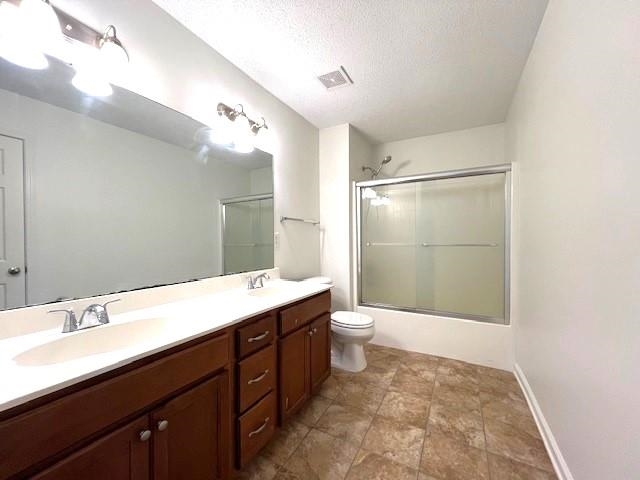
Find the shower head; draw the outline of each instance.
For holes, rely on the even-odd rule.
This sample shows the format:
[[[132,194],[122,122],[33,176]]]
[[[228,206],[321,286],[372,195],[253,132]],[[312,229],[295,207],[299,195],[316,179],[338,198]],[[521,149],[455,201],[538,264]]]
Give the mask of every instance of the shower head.
[[[368,166],[364,166],[362,167],[362,171],[367,171],[367,170],[371,171],[372,177],[372,179],[376,179],[384,165],[389,163],[392,159],[392,157],[390,156],[385,156],[377,169]]]

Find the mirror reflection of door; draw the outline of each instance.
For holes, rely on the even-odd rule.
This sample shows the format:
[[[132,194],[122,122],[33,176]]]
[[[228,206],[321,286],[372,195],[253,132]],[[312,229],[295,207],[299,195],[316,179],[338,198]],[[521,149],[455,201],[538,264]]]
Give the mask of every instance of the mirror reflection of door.
[[[222,202],[223,224],[223,261],[225,274],[272,268],[273,264],[273,199],[272,194],[265,194],[226,200]]]
[[[23,141],[9,136],[0,135],[0,300],[0,309],[20,307],[26,305],[25,266],[24,209],[23,180]]]

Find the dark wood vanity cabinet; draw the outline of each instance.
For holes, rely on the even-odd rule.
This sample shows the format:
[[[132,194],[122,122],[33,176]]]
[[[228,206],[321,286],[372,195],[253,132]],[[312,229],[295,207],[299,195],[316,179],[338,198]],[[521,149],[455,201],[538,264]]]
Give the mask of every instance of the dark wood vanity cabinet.
[[[150,430],[148,417],[144,416],[125,425],[82,448],[39,474],[31,478],[35,480],[88,479],[97,480],[146,480],[150,478],[151,467],[149,462],[151,449],[149,441],[142,441],[140,437],[141,433]]]
[[[318,390],[331,371],[330,312],[330,292],[325,292],[299,303],[280,312],[280,332],[285,334],[279,340],[280,415],[281,423],[285,421],[301,408],[309,397]]]
[[[278,426],[300,408],[330,374],[330,295],[328,291],[246,320],[223,330],[152,355],[112,371],[0,413],[0,480],[30,478],[41,480],[77,479],[108,480],[192,480],[231,479],[233,468],[242,468],[270,441]]]
[[[148,480],[152,478],[156,480],[201,480],[222,479],[221,463],[224,452],[219,445],[225,440],[220,437],[220,426],[225,417],[221,407],[220,394],[226,392],[227,374],[222,374],[172,399],[164,405],[93,442],[35,476],[37,480],[83,479],[102,480]]]

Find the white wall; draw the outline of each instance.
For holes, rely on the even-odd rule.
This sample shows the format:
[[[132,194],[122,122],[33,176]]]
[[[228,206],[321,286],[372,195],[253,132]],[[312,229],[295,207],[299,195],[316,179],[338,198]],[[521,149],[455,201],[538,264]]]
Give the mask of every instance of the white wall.
[[[513,309],[516,322],[516,360],[559,448],[556,452],[561,467],[564,460],[576,480],[627,480],[640,477],[640,321],[640,189],[637,182],[640,177],[640,1],[551,0],[512,104],[507,123],[509,158],[515,162],[519,173],[516,188],[516,292]]]
[[[222,274],[219,256],[220,199],[249,194],[251,171],[210,157],[205,164],[196,158],[196,153],[41,102],[0,89],[0,133],[16,134],[25,140],[24,169],[26,184],[26,247],[29,271],[27,278],[27,303],[53,302],[58,297],[83,297],[152,285],[178,282]]]
[[[373,152],[373,162],[372,166],[377,167],[386,155],[392,155],[392,161],[383,167],[379,178],[402,176],[493,165],[505,163],[505,154],[504,123],[433,135],[375,145]]]
[[[283,278],[289,278],[316,275],[319,271],[319,236],[317,230],[304,225],[290,223],[282,226],[278,220],[281,215],[315,218],[319,216],[318,187],[318,130],[181,25],[150,0],[136,0],[134,7],[130,0],[58,0],[55,5],[99,30],[110,23],[117,26],[119,36],[128,49],[131,58],[129,75],[118,83],[138,93],[207,123],[216,118],[216,105],[220,100],[230,105],[242,103],[251,118],[265,117],[270,128],[258,136],[261,141],[258,147],[274,155],[275,230],[279,232],[279,244],[275,253],[275,264],[280,267]]]
[[[321,244],[321,274],[331,278],[335,286],[332,290],[332,311],[350,309],[351,299],[350,246],[350,217],[349,154],[349,125],[345,124],[320,130],[319,139],[320,220]]]

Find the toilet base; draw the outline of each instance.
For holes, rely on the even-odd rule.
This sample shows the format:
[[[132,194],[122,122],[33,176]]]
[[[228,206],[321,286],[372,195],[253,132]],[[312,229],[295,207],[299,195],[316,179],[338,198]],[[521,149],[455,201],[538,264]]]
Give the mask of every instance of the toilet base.
[[[346,371],[357,373],[365,369],[367,366],[366,358],[363,344],[350,344],[340,345],[335,342],[332,342],[331,357],[331,363],[333,367]]]

